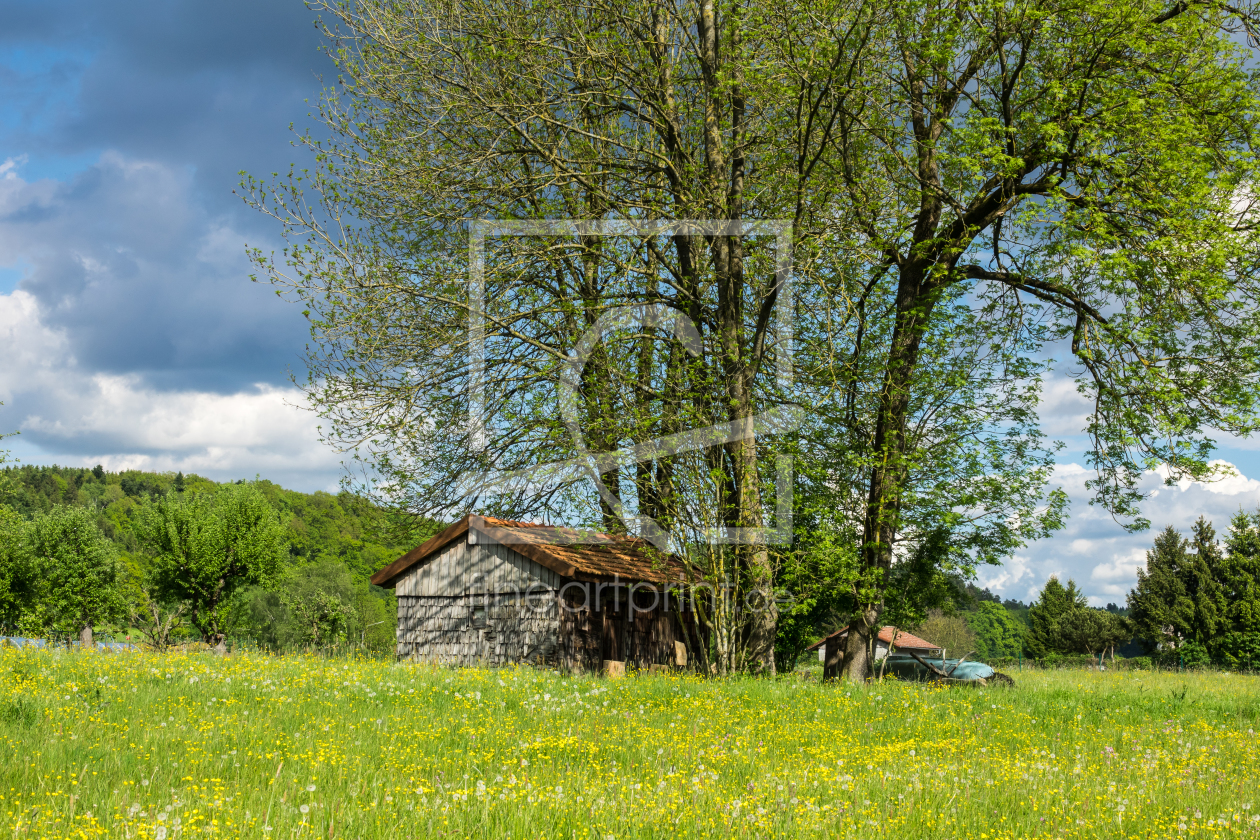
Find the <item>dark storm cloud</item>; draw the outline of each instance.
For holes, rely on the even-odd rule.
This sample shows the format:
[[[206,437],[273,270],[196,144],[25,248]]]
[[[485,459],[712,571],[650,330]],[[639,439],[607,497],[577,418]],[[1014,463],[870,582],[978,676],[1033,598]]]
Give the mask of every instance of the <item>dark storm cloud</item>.
[[[213,206],[231,203],[230,191],[240,169],[269,170],[287,165],[297,152],[289,147],[289,123],[304,124],[309,108],[305,99],[316,100],[320,89],[318,74],[328,69],[310,11],[301,3],[291,0],[237,2],[149,2],[121,4],[114,14],[102,14],[92,36],[101,43],[80,81],[79,111],[60,125],[51,140],[69,150],[84,145],[115,148],[132,155],[197,165],[197,184]]]
[[[248,282],[249,267],[242,249],[243,234],[226,218],[212,218],[194,198],[189,172],[156,162],[137,162],[110,151],[93,167],[68,182],[42,181],[30,183],[14,177],[0,182],[0,253],[19,253],[30,266],[20,287],[39,301],[41,321],[48,327],[63,330],[75,360],[84,370],[141,375],[151,385],[180,389],[234,390],[258,381],[284,381],[286,365],[295,363],[305,332],[304,321],[293,307],[278,300],[269,288]]]
[[[0,266],[22,265],[21,288],[36,297],[45,326],[65,331],[74,358],[82,370],[141,375],[148,387],[231,391],[256,382],[283,383],[288,367],[297,363],[306,328],[295,310],[249,280],[244,244],[276,246],[276,228],[232,196],[241,170],[264,175],[305,159],[291,144],[290,123],[303,127],[329,62],[320,52],[313,14],[300,1],[161,2],[9,2],[0,18],[0,72],[7,82],[0,112],[0,162],[14,160],[0,213]]]

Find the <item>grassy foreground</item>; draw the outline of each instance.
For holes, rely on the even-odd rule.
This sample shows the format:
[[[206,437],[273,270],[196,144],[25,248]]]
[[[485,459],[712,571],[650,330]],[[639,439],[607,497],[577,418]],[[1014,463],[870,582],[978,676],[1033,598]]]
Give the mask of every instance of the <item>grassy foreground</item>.
[[[378,662],[242,656],[54,653],[0,650],[0,813],[8,836],[156,838],[199,836],[282,838],[578,837],[783,836],[878,838],[1258,837],[1260,679],[1240,676],[1023,672],[1015,689],[941,689],[888,682],[854,690],[786,680],[703,681],[688,677],[572,678],[530,670],[449,670]]]

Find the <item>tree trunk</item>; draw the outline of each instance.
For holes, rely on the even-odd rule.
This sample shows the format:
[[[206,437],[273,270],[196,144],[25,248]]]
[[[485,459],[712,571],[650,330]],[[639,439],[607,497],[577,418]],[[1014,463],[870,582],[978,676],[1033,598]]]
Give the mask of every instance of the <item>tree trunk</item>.
[[[882,610],[880,606],[869,606],[859,612],[850,623],[846,646],[841,667],[841,675],[851,682],[860,684],[864,681],[870,669],[870,641]]]
[[[905,433],[910,407],[911,390],[922,338],[936,298],[932,290],[925,287],[924,267],[910,264],[902,269],[896,302],[897,312],[872,448],[877,457],[871,471],[870,488],[864,521],[862,555],[862,587],[875,595],[859,605],[857,620],[851,623],[843,674],[852,682],[860,682],[867,677],[870,640],[882,613],[886,572],[892,565],[892,552],[898,524],[902,492],[909,476]]]

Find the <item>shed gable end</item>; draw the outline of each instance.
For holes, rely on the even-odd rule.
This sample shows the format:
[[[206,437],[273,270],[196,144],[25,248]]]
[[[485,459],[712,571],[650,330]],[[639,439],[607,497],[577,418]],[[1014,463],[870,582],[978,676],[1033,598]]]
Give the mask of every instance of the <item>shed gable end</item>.
[[[465,538],[452,542],[398,579],[395,587],[397,595],[414,597],[457,596],[472,593],[525,593],[531,588],[559,589],[562,581],[559,575],[503,545],[492,541],[469,545]]]

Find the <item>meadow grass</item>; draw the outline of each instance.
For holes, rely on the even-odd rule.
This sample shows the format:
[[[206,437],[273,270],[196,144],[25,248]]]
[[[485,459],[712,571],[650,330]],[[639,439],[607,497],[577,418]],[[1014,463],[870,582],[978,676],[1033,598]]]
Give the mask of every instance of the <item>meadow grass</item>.
[[[460,837],[636,838],[661,837],[1046,838],[1258,836],[1257,738],[1260,680],[1247,676],[1022,671],[1014,689],[941,688],[887,681],[858,688],[782,679],[704,680],[689,676],[571,677],[529,669],[448,669],[374,661],[296,657],[71,653],[0,650],[0,812],[11,837],[177,838],[190,836],[403,838]]]

